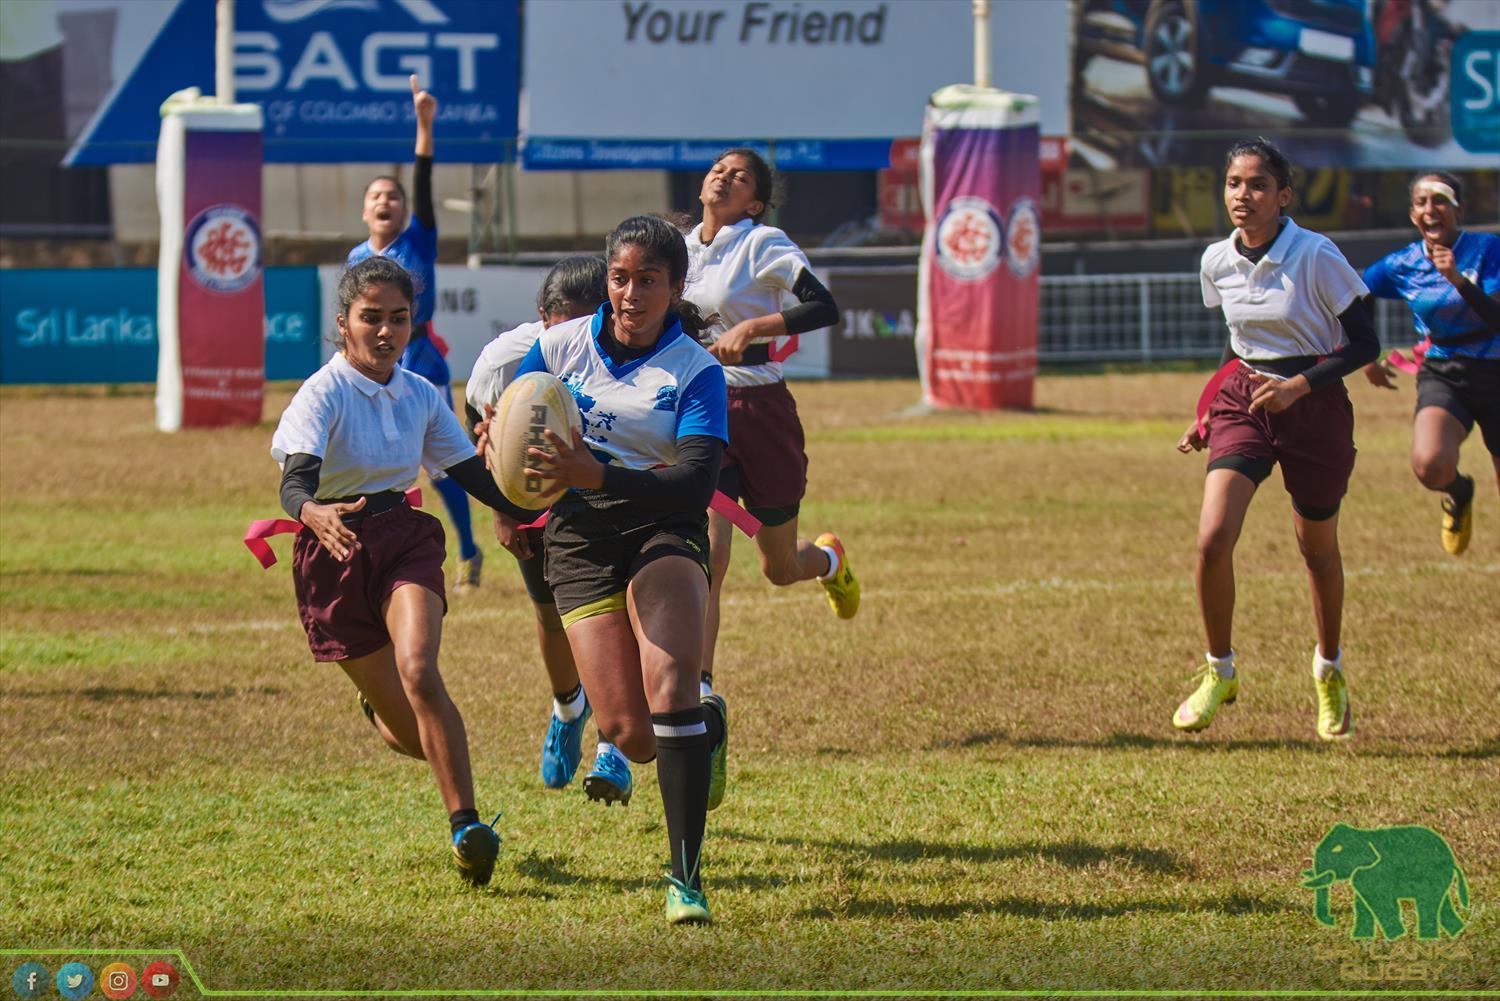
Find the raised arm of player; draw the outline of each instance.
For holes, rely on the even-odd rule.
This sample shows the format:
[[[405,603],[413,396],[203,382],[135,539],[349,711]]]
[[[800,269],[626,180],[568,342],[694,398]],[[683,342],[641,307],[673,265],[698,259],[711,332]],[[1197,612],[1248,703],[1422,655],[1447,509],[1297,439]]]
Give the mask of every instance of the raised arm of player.
[[[412,210],[417,219],[430,230],[435,230],[435,214],[432,195],[431,173],[434,146],[433,137],[433,123],[437,109],[436,97],[421,88],[417,75],[411,74],[410,79],[413,102],[417,120]]]

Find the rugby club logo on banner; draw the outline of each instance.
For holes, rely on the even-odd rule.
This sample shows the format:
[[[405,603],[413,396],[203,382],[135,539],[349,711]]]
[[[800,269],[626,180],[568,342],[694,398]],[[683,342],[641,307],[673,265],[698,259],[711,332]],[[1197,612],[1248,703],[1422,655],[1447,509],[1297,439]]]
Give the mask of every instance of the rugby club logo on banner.
[[[998,211],[982,197],[964,196],[951,200],[937,227],[937,261],[945,272],[958,281],[978,281],[988,276],[998,264],[1005,249],[1004,230]]]
[[[1035,271],[1040,259],[1041,228],[1038,210],[1031,198],[1022,197],[1013,203],[1007,216],[1005,227],[1006,238],[1005,243],[1007,264],[1014,277],[1022,279],[1027,278]]]
[[[259,275],[261,264],[261,239],[255,219],[247,210],[233,204],[218,204],[205,209],[194,218],[187,229],[184,251],[186,267],[197,284],[210,292],[229,294],[241,291],[253,283]]]

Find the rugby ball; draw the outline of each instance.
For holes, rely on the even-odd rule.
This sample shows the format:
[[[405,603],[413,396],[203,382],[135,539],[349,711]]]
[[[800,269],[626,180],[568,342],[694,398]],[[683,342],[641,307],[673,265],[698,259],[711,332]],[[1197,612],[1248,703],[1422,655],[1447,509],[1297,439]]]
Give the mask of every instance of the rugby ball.
[[[531,372],[518,377],[505,389],[497,403],[490,424],[487,455],[491,472],[498,487],[508,500],[520,507],[533,510],[547,508],[568,489],[525,472],[541,464],[527,452],[534,447],[551,453],[552,448],[543,432],[549,429],[566,442],[571,442],[573,429],[582,429],[581,414],[573,395],[561,380],[546,372]]]

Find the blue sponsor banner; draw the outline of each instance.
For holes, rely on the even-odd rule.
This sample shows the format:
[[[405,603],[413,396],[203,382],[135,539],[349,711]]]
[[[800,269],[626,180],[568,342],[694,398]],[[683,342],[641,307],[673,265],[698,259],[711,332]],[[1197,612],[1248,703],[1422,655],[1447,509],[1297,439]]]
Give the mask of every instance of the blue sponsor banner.
[[[157,269],[0,269],[0,383],[106,383],[155,382],[157,375]],[[267,379],[275,380],[304,379],[320,366],[320,290],[317,268],[271,268],[265,270],[266,308],[265,326]]]
[[[847,171],[889,168],[892,139],[812,140],[686,140],[594,140],[574,138],[528,137],[521,155],[527,170],[654,169],[687,170],[708,169],[722,150],[741,145],[755,150],[783,171]]]
[[[1466,151],[1481,153],[1500,153],[1500,31],[1471,31],[1460,36],[1454,47],[1451,64],[1450,117],[1454,138]]]
[[[434,158],[439,162],[490,163],[514,159],[519,93],[518,0],[240,0],[235,6],[235,99],[263,106],[266,162],[403,162],[411,160],[415,123],[409,80],[411,73],[439,100]],[[214,85],[215,4],[209,0],[181,0],[122,84],[101,107],[65,160],[70,165],[155,162],[160,105],[171,93],[194,85],[210,93]]]

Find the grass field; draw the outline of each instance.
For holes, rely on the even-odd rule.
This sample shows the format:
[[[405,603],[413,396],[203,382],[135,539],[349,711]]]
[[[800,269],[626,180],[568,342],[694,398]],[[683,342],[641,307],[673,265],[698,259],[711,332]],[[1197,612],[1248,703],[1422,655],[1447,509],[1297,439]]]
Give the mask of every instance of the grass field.
[[[1361,455],[1341,525],[1348,589],[1345,647],[1357,733],[1339,747],[1316,740],[1309,663],[1313,637],[1305,582],[1278,473],[1255,501],[1238,554],[1241,697],[1201,736],[1178,736],[1169,723],[1203,649],[1191,579],[1203,459],[1174,452],[1203,373],[1043,376],[1034,414],[896,417],[918,394],[912,383],[854,382],[796,386],[813,460],[803,527],[842,533],[865,590],[859,618],[836,621],[814,586],[772,589],[741,544],[732,570],[718,674],[733,720],[729,798],[710,818],[705,869],[716,925],[670,931],[661,919],[664,837],[653,771],[637,768],[637,798],[623,811],[541,788],[535,770],[549,703],[520,578],[491,539],[483,589],[453,600],[443,647],[444,674],[468,724],[482,811],[501,811],[502,857],[488,889],[464,889],[446,861],[444,814],[426,767],[388,753],[359,713],[341,671],[309,662],[285,561],[264,573],[238,541],[247,521],[276,515],[277,472],[266,450],[290,388],[273,391],[259,429],[157,435],[150,394],[12,390],[0,396],[0,802],[0,947],[182,950],[209,989],[257,992],[526,988],[546,991],[917,990],[1495,990],[1500,987],[1500,505],[1481,444],[1466,445],[1466,467],[1480,478],[1473,548],[1459,560],[1439,549],[1437,505],[1407,469],[1411,397],[1351,383]],[[1448,838],[1472,888],[1469,929],[1444,946],[1352,943],[1349,887],[1334,888],[1337,931],[1318,925],[1299,877],[1321,836],[1339,820],[1359,826],[1426,824]]]

